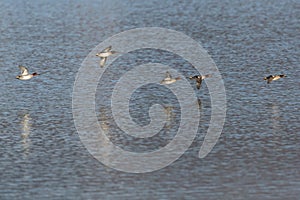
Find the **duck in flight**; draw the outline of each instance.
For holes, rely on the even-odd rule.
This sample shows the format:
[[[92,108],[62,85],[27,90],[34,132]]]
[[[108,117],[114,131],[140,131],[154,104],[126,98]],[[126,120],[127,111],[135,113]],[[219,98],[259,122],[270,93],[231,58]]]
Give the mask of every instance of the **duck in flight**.
[[[108,57],[118,52],[111,50],[112,48],[112,46],[110,46],[106,48],[100,52],[95,55],[101,58],[100,63],[100,67],[104,67],[105,64]]]
[[[180,77],[172,78],[171,74],[167,71],[166,73],[166,77],[159,83],[162,84],[171,84],[175,82],[177,82],[175,81],[182,79]]]
[[[268,84],[272,82],[273,80],[277,80],[281,78],[286,77],[286,75],[282,74],[280,75],[270,75],[266,77],[264,77],[264,80],[268,80],[267,81]]]
[[[22,80],[28,80],[34,77],[34,76],[41,75],[37,73],[36,72],[31,74],[29,74],[28,69],[25,67],[20,65],[19,67],[21,71],[21,75],[16,76],[17,79]]]
[[[204,76],[198,75],[188,77],[192,80],[193,79],[197,80],[196,81],[197,90],[198,89],[200,89],[202,83],[202,79],[203,80],[210,77],[212,76],[209,74],[205,75],[202,75]]]

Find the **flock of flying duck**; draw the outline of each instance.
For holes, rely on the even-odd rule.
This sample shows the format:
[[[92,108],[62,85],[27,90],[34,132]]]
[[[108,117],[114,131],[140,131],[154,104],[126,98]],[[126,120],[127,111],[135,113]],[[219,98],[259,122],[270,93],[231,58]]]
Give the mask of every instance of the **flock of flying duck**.
[[[100,57],[100,61],[99,64],[101,68],[104,67],[105,64],[108,57],[119,52],[115,51],[113,51],[111,45],[100,52],[95,55],[98,57]],[[19,67],[21,71],[21,75],[16,76],[17,79],[22,80],[28,80],[34,77],[41,74],[35,73],[29,74],[29,72],[27,68],[23,66],[20,65]],[[200,89],[202,81],[203,80],[212,76],[209,74],[206,75],[200,75],[190,76],[189,79],[194,80],[196,80],[196,83],[197,89]],[[166,73],[166,77],[159,83],[162,84],[171,84],[181,79],[181,77],[172,78],[171,74],[167,71]],[[268,84],[275,80],[277,80],[281,78],[286,77],[286,75],[282,74],[278,75],[270,75],[266,77],[264,77],[264,80],[266,80]]]

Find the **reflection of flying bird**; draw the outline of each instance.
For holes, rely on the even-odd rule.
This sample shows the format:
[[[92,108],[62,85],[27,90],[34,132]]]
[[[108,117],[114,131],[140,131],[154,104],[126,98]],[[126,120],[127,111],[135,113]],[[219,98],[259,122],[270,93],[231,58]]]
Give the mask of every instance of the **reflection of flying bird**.
[[[22,135],[22,142],[24,151],[24,155],[26,158],[29,152],[30,144],[29,134],[30,135],[31,124],[30,121],[31,119],[28,113],[24,115],[23,118],[22,123],[21,121],[22,127],[22,132],[21,137]]]
[[[170,106],[165,106],[164,109],[164,111],[167,116],[168,121],[172,120],[171,119],[172,113],[173,115],[172,111],[174,108]]]
[[[172,77],[168,71],[166,73],[166,77],[159,83],[162,84],[171,84],[175,82],[177,82],[175,81],[182,79],[180,77],[172,78]]]
[[[112,49],[112,46],[110,46],[106,48],[100,52],[95,55],[101,58],[100,63],[100,67],[103,67],[105,64],[108,57],[118,52],[110,50]]]
[[[21,75],[16,76],[17,79],[22,80],[28,80],[35,76],[40,75],[36,73],[37,72],[30,74],[29,75],[28,69],[26,67],[19,65],[19,67],[21,71]]]
[[[171,121],[172,123],[172,119],[174,116],[173,112],[174,108],[170,106],[165,106],[164,109],[165,114],[167,115],[166,120],[165,128],[168,129],[170,129],[172,124]]]
[[[202,82],[202,80],[205,80],[203,79],[208,78],[212,76],[209,74],[205,75],[202,75],[204,76],[198,75],[188,77],[191,79],[195,79],[196,81],[197,89],[200,89]]]
[[[30,118],[29,114],[25,114],[23,117],[23,119],[21,123],[22,123],[22,127],[23,131],[22,135],[25,137],[27,137],[30,133],[30,129],[31,125],[30,122],[31,118]]]
[[[267,83],[271,83],[273,80],[277,80],[281,78],[286,77],[286,75],[282,74],[280,75],[271,75],[267,77],[264,77],[264,80],[267,80]]]
[[[102,130],[107,131],[108,131],[110,127],[109,126],[109,118],[107,114],[106,114],[107,112],[105,108],[106,107],[101,107],[100,110],[100,125],[102,129]]]

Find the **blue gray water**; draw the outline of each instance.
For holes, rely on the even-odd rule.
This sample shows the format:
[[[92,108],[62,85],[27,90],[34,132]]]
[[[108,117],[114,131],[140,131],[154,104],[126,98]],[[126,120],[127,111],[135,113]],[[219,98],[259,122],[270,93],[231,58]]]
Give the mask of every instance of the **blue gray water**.
[[[280,1],[237,1],[198,0],[190,1],[123,1],[119,0],[87,1],[32,1],[18,0],[14,1],[2,0],[0,4],[0,81],[0,199],[252,199],[298,199],[300,195],[300,125],[299,121],[300,111],[300,70],[299,66],[300,50],[300,2],[296,0]],[[205,83],[198,94],[201,101],[201,117],[198,136],[186,153],[170,166],[151,173],[141,174],[124,173],[108,168],[91,156],[81,142],[75,128],[72,113],[72,92],[76,74],[83,60],[94,47],[107,38],[122,31],[147,26],[163,27],[182,32],[196,40],[209,52],[221,73],[225,84],[227,99],[227,117],[221,137],[209,155],[203,159],[198,159],[198,152],[209,124],[210,101]],[[152,141],[129,141],[133,138],[121,138],[114,141],[125,148],[132,143],[136,145],[127,148],[143,151],[148,148],[152,149],[158,145],[165,145],[174,135]],[[38,71],[42,75],[24,83],[14,78],[19,73],[18,64],[29,66],[31,71]],[[98,92],[96,98],[102,101],[96,106],[99,111],[99,120],[105,121],[109,116],[107,94]],[[267,85],[262,77],[274,73],[286,73],[287,77]],[[139,122],[144,126],[149,118],[139,114],[148,112],[141,107],[137,111],[133,100],[132,117],[144,119]],[[147,100],[149,93],[142,93],[146,90],[142,88],[133,94],[133,98],[143,97]],[[143,100],[137,99],[135,105],[140,105]],[[169,125],[176,128],[176,120]],[[150,54],[150,61],[157,58],[154,52],[152,59]],[[177,107],[176,101],[165,101],[166,104],[174,102]],[[149,91],[156,91],[150,84]],[[112,122],[112,129],[117,129]],[[111,73],[118,74],[117,69]]]

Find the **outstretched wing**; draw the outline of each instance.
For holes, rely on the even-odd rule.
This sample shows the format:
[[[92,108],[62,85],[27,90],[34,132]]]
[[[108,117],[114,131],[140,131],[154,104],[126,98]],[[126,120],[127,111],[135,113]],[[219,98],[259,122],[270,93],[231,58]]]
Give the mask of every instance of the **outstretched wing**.
[[[28,69],[26,67],[19,65],[19,67],[21,71],[21,75],[24,75],[22,76],[28,75]]]
[[[267,81],[268,84],[272,82],[273,81],[273,77],[275,76],[272,75],[268,75],[270,76],[264,77],[264,80],[268,80]]]
[[[208,75],[204,75],[203,74],[202,79],[208,78],[212,76],[211,74],[206,74]]]
[[[166,79],[172,79],[172,76],[171,75],[167,70],[166,75]]]
[[[266,77],[263,79],[265,80],[273,78],[273,75],[270,75]]]
[[[112,46],[110,46],[106,48],[101,52],[109,52],[112,48]]]
[[[105,63],[106,63],[107,57],[102,57],[100,60],[100,64],[99,62],[100,66],[100,67],[104,67]]]
[[[195,79],[198,77],[196,76],[190,76],[189,79],[192,79],[190,80]]]

